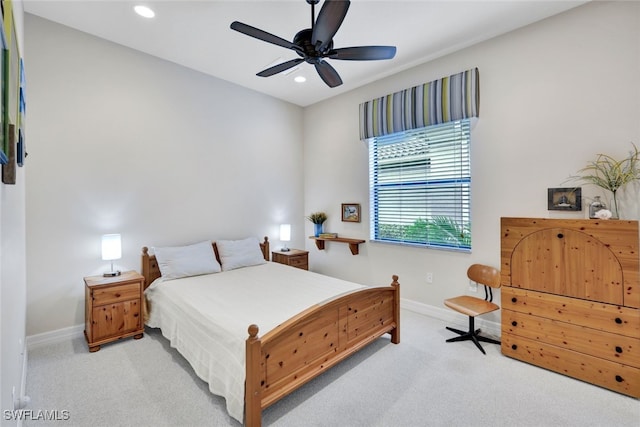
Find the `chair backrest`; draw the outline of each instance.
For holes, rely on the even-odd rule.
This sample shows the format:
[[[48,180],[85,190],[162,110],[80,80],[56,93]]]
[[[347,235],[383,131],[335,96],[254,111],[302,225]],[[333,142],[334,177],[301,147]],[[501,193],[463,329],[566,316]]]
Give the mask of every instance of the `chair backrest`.
[[[501,284],[500,271],[493,267],[485,265],[479,264],[473,264],[468,268],[467,273],[468,278],[476,283],[491,287],[492,288],[500,288]]]

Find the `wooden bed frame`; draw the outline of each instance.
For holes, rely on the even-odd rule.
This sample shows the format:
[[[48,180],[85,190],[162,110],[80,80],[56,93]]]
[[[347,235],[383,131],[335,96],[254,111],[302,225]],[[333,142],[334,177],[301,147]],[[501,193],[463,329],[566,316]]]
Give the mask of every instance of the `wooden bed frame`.
[[[309,308],[259,337],[259,327],[253,324],[248,327],[249,336],[246,341],[245,415],[244,426],[252,427],[261,426],[261,411],[386,333],[391,334],[391,342],[397,345],[400,341],[400,299],[398,277],[394,275],[390,286],[365,288]],[[145,279],[145,288],[161,275],[155,256],[148,254],[148,247],[143,247],[142,252],[142,273]],[[260,244],[264,259],[269,261],[269,242],[266,236],[264,242]],[[219,260],[217,249],[214,242],[214,252]]]

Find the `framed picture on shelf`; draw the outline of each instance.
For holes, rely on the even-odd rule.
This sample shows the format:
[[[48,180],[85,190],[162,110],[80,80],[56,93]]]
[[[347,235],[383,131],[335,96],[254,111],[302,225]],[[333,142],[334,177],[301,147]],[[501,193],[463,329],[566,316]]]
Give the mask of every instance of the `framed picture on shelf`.
[[[575,187],[571,188],[548,188],[548,210],[580,211],[582,210],[581,187]]]
[[[360,222],[360,204],[348,203],[343,203],[341,211],[342,211],[342,221],[347,222]]]

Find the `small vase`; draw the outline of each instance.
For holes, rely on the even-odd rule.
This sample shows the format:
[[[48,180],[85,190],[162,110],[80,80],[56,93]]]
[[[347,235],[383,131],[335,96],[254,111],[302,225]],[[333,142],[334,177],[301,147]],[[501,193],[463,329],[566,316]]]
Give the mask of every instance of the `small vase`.
[[[319,237],[323,230],[323,224],[321,223],[315,223],[314,226],[314,231],[315,237]]]
[[[594,201],[590,204],[589,209],[589,218],[593,219],[597,218],[595,214],[599,211],[603,209],[606,209],[606,205],[600,200],[600,196],[594,196]]]

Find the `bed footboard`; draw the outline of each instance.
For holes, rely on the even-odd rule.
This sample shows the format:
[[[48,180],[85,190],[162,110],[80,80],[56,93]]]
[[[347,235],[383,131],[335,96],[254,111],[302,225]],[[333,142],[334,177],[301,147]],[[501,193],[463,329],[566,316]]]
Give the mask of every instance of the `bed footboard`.
[[[274,329],[263,336],[258,336],[258,326],[252,324],[248,329],[249,337],[246,342],[245,425],[249,427],[260,426],[262,410],[384,334],[391,333],[391,343],[399,344],[400,305],[398,276],[394,275],[392,284],[387,287],[366,288],[337,298],[321,305],[312,307]]]

